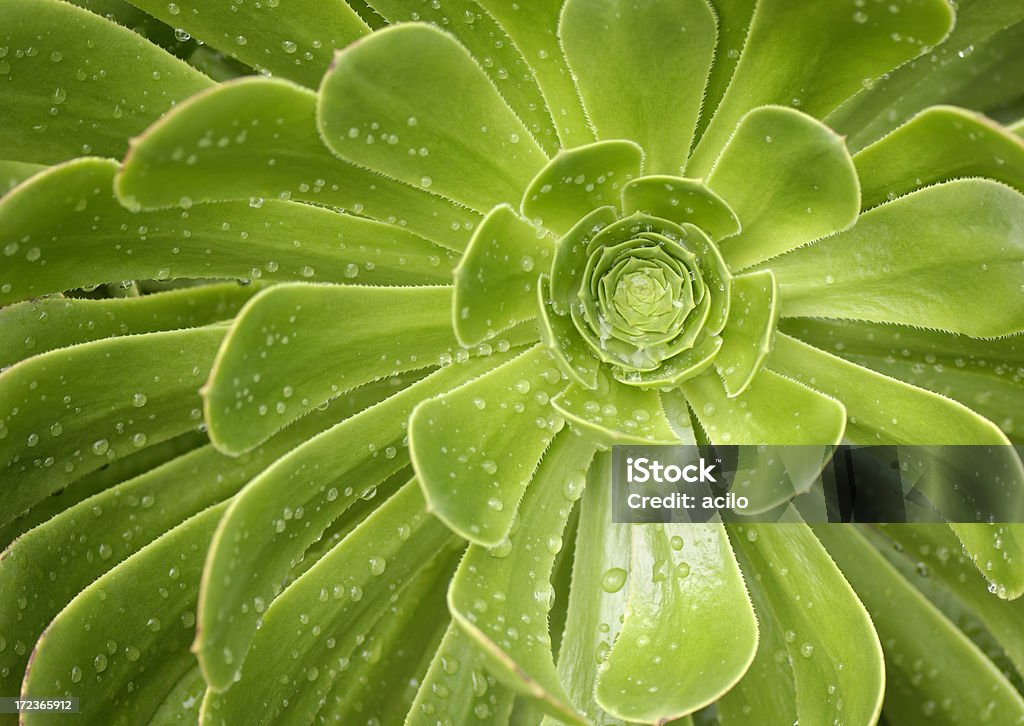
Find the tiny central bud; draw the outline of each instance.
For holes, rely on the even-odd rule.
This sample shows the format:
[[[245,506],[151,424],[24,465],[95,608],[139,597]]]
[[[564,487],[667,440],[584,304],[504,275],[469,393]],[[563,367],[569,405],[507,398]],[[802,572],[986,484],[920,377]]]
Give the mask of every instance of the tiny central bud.
[[[617,282],[614,298],[616,306],[624,313],[634,312],[644,315],[658,315],[665,303],[671,301],[665,299],[669,293],[661,283],[651,278],[646,271],[631,273],[620,278]],[[624,305],[629,310],[621,310]]]

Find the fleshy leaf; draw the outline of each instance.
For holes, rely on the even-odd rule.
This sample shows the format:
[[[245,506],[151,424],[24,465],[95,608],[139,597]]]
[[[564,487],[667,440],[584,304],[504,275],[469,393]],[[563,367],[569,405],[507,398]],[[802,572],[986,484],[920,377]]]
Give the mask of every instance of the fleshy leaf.
[[[563,315],[568,315],[581,285],[589,248],[594,238],[601,230],[615,222],[618,217],[615,207],[607,206],[596,209],[578,222],[572,229],[560,238],[556,244],[555,258],[552,266],[551,297],[554,310]]]
[[[764,0],[758,2],[736,70],[707,130],[701,138],[687,167],[688,176],[705,176],[738,123],[751,109],[768,104],[791,105],[821,119],[870,81],[913,58],[943,39],[953,25],[953,12],[946,0],[899,0],[889,4],[896,12],[880,7],[861,8],[839,3],[794,3],[789,0]],[[820,65],[827,57],[828,73],[822,73]]]
[[[599,369],[596,379],[596,389],[591,390],[573,383],[564,391],[553,398],[550,403],[573,427],[587,432],[589,437],[606,445],[619,444],[678,444],[678,438],[669,423],[661,404],[658,392],[624,384],[610,377],[605,369]]]
[[[597,388],[598,374],[600,361],[594,357],[590,349],[583,341],[569,316],[558,314],[553,306],[549,280],[545,275],[539,278],[537,303],[540,312],[538,324],[541,340],[559,363],[561,368],[572,380],[585,388],[593,390]]]
[[[756,654],[759,628],[743,580],[723,526],[667,523],[631,527],[632,553],[625,620],[598,678],[596,700],[613,716],[629,721],[662,724],[706,706],[727,691],[741,678]]]
[[[967,523],[951,523],[950,527],[963,544],[964,549],[977,569],[989,582],[989,591],[1003,599],[1014,599],[1024,595],[1024,577],[1019,563],[1024,560],[1024,526],[1019,522],[1005,524]]]
[[[796,251],[769,264],[779,283],[784,315],[858,319],[940,329],[976,337],[995,337],[1024,331],[1024,297],[1021,293],[1021,267],[1024,262],[1024,195],[992,180],[974,179],[949,182],[917,191],[864,213],[852,229]]]
[[[510,533],[507,541],[490,550],[478,545],[471,545],[454,578],[449,593],[449,604],[455,621],[484,651],[489,668],[510,688],[537,701],[544,710],[568,723],[586,723],[569,700],[558,677],[553,659],[547,620],[553,592],[550,579],[570,511],[581,490],[594,450],[593,444],[565,429],[553,442],[541,461],[520,507],[520,525]]]
[[[538,345],[493,371],[449,393],[417,405],[409,424],[409,444],[413,461],[431,511],[459,535],[475,543],[491,547],[499,543],[511,528],[518,504],[549,442],[565,421],[548,407],[548,400],[566,387],[559,370],[543,346]]]
[[[0,369],[26,358],[63,347],[105,338],[201,326],[234,317],[242,306],[260,287],[254,285],[242,286],[235,283],[222,283],[195,287],[132,298],[106,299],[95,300],[54,297],[14,304],[0,309]]]
[[[470,345],[478,343],[517,323],[532,319],[537,315],[534,287],[537,283],[537,266],[541,270],[550,267],[553,250],[552,242],[542,231],[519,216],[507,205],[500,205],[492,210],[476,230],[454,273],[453,322],[456,335],[461,343]]]
[[[196,205],[190,209],[134,213],[122,207],[114,197],[112,187],[117,162],[83,158],[57,167],[34,178],[0,200],[0,222],[11,240],[3,249],[4,264],[0,271],[0,304],[73,288],[129,279],[167,279],[171,277],[296,279],[383,284],[449,282],[453,254],[398,227],[293,202],[269,201],[256,209],[243,202]]]
[[[740,232],[742,226],[728,203],[711,190],[700,180],[669,176],[645,176],[625,184],[622,191],[622,207],[626,215],[639,211],[680,224],[691,223],[706,233],[711,240],[716,241],[732,236]]]
[[[618,205],[621,189],[631,180],[641,175],[644,151],[632,141],[609,140],[561,151],[538,173],[524,193],[521,209],[523,215],[560,236],[565,234],[594,209],[601,206]]]
[[[149,719],[181,677],[194,665],[194,656],[187,650],[193,634],[195,606],[204,559],[203,555],[225,506],[221,503],[193,517],[138,552],[88,587],[55,618],[37,643],[24,685],[25,693],[49,693],[57,697],[77,696],[86,687],[91,695],[80,707],[81,718],[89,722],[109,721],[114,713],[126,723],[149,723]],[[29,717],[25,723],[45,721]]]
[[[203,0],[178,0],[175,4],[159,0],[130,0],[133,4],[172,27],[182,29],[211,47],[256,69],[301,83],[309,87],[316,87],[331,61],[334,49],[343,47],[363,37],[370,29],[345,2],[313,0],[292,0],[281,7],[278,2],[228,4],[207,2]]]
[[[196,649],[206,677],[213,688],[227,688],[239,671],[262,609],[273,601],[290,569],[331,522],[390,475],[402,469],[409,459],[402,443],[409,414],[416,402],[461,384],[485,371],[490,361],[474,360],[445,368],[298,446],[276,465],[251,482],[228,511],[211,548],[209,571],[228,573],[227,579],[212,579],[204,589],[199,611],[200,635]],[[247,543],[243,549],[236,546],[244,539]]]
[[[0,523],[4,523],[75,479],[145,446],[172,438],[198,426],[201,418],[199,390],[225,332],[222,326],[109,339],[58,350],[23,361],[0,374],[0,458],[4,488]]]
[[[527,5],[519,3],[510,3],[505,0],[476,0],[476,4],[488,11],[502,26],[526,59],[534,74],[550,110],[563,148],[571,148],[594,140],[594,135],[579,98],[579,94],[564,56],[557,32],[563,1],[559,0],[535,0]]]
[[[319,123],[325,142],[341,157],[422,188],[429,189],[482,212],[500,203],[518,199],[538,169],[546,162],[546,156],[519,119],[510,110],[480,67],[453,38],[432,26],[409,22],[373,33],[369,38],[340,52],[319,90]]]
[[[585,107],[600,139],[633,139],[645,150],[648,171],[659,174],[679,174],[687,158],[695,130],[703,91],[715,50],[716,26],[713,12],[705,0],[652,0],[639,4],[618,0],[568,0],[563,8],[559,32],[567,59],[577,83]],[[639,48],[657,48],[657,53],[639,53]]]
[[[287,82],[264,78],[244,78],[187,99],[134,140],[116,179],[116,191],[126,206],[147,208],[188,207],[199,202],[244,200],[258,204],[262,198],[303,201],[337,208],[397,225],[448,248],[462,249],[469,230],[479,222],[479,215],[445,199],[338,159],[320,140],[317,127],[317,94]]]
[[[925,186],[964,177],[984,177],[1003,182],[1024,193],[1024,141],[982,115],[956,107],[939,106],[927,109],[888,135],[857,153],[853,158],[862,187],[862,207],[867,209]]]
[[[237,680],[223,693],[208,691],[203,705],[202,722],[217,726],[280,721],[286,718],[305,723],[313,721],[328,696],[345,677],[344,668],[354,658],[359,657],[368,631],[389,614],[393,604],[420,575],[432,569],[431,561],[447,560],[455,538],[445,526],[425,512],[422,496],[416,482],[410,482],[378,507],[354,530],[273,601],[262,615],[262,625],[252,636],[252,646]]]
[[[83,154],[119,156],[126,150],[128,137],[135,135],[180,100],[213,85],[211,81],[196,70],[126,28],[70,4],[56,0],[21,0],[0,3],[0,47],[9,49],[0,60],[0,145],[6,158],[19,161],[54,164]]]
[[[718,32],[714,61],[709,73],[696,134],[698,139],[703,136],[731,81],[747,39],[758,0],[713,0],[712,5],[716,16]]]
[[[204,391],[206,417],[212,441],[225,452],[239,453],[256,445],[287,424],[340,393],[376,379],[438,364],[443,356],[451,356],[457,348],[450,326],[451,287],[374,288],[357,286],[322,286],[297,283],[271,287],[248,303],[236,319],[218,355],[210,380]]]
[[[714,335],[703,335],[698,337],[692,348],[682,352],[664,362],[652,371],[628,371],[613,366],[612,374],[615,379],[631,386],[643,389],[671,387],[687,379],[698,375],[712,364],[722,345],[722,338]]]
[[[805,525],[770,524],[735,527],[732,539],[750,587],[762,633],[772,629],[776,648],[767,648],[764,640],[748,674],[716,705],[724,725],[741,724],[754,712],[763,723],[801,722],[811,724],[841,723],[862,724],[875,723],[881,709],[885,678],[882,650],[867,611],[819,542]]]
[[[885,651],[886,689],[884,708],[887,721],[899,723],[919,723],[922,713],[937,712],[949,723],[973,723],[986,720],[996,723],[1012,723],[1024,717],[1024,700],[993,663],[867,543],[854,527],[839,525],[821,525],[814,530],[868,609]],[[918,664],[926,664],[924,671]]]
[[[524,123],[542,148],[550,154],[558,150],[558,143],[553,120],[530,67],[520,49],[484,3],[473,0],[447,0],[443,3],[410,3],[404,0],[373,0],[373,8],[392,24],[419,21],[430,23],[453,35],[471,56],[481,61],[481,68],[509,106]],[[459,22],[452,22],[451,18],[458,18]]]
[[[514,692],[501,684],[486,670],[484,654],[468,635],[453,622],[448,628],[426,675],[421,682],[414,702],[405,719],[404,726],[432,726],[438,720],[448,719],[454,724],[468,722],[473,716],[493,719],[496,724],[505,723],[513,704]]]
[[[734,397],[742,393],[750,384],[758,372],[771,349],[773,336],[779,313],[777,302],[778,291],[775,279],[769,269],[736,277],[732,280],[731,313],[722,332],[723,343],[714,361],[716,369],[722,377],[728,396]]]
[[[763,107],[744,116],[719,157],[707,181],[709,187],[728,201],[743,227],[740,233],[721,242],[721,251],[731,270],[735,272],[847,227],[855,221],[860,207],[860,191],[855,169],[842,139],[819,121],[796,110],[780,107]]]
[[[45,165],[14,161],[0,161],[0,196],[2,196],[19,184],[34,175],[46,169]]]

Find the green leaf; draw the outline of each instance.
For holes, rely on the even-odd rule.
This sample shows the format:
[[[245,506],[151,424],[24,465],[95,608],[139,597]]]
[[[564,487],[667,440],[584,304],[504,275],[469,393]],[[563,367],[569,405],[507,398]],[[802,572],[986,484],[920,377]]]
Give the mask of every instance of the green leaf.
[[[732,209],[727,203],[700,180],[668,176],[645,176],[625,184],[622,191],[623,212],[627,215],[638,211],[680,224],[690,223],[699,228],[712,240],[716,242],[739,233],[741,229],[740,223]]]
[[[934,328],[976,337],[995,337],[1024,331],[1024,296],[1020,295],[1021,267],[1024,262],[1024,195],[994,181],[974,179],[949,182],[914,192],[863,214],[854,228],[796,251],[769,264],[778,281],[784,315],[847,318]]]
[[[571,230],[581,219],[598,207],[618,204],[622,187],[642,173],[643,151],[635,142],[620,140],[597,142],[568,150],[562,150],[538,173],[524,193],[521,206],[522,214],[561,237]]]
[[[199,0],[179,0],[175,3],[167,3],[162,0],[129,0],[133,4],[172,27],[182,29],[209,46],[258,70],[293,80],[309,87],[316,87],[331,61],[334,49],[344,47],[369,33],[369,28],[346,3],[334,1],[325,3],[317,0],[292,0],[282,7],[276,2],[248,4],[213,4]]]
[[[6,367],[32,356],[68,346],[105,338],[202,326],[234,317],[246,300],[259,290],[259,286],[241,286],[235,283],[222,283],[188,288],[134,298],[106,299],[95,300],[54,297],[14,304],[0,309],[0,367]]]
[[[594,239],[603,229],[617,221],[618,215],[614,207],[607,206],[596,209],[581,220],[557,241],[554,261],[552,267],[551,298],[554,311],[561,315],[568,315],[577,298],[577,294],[582,284],[584,270],[591,245]]]
[[[730,689],[742,676],[754,658],[758,640],[758,625],[743,580],[723,527],[719,525],[667,524],[632,526],[632,554],[625,619],[620,632],[598,677],[596,699],[611,715],[629,721],[661,724],[704,707]]]
[[[520,507],[520,523],[497,548],[489,550],[477,544],[471,545],[454,578],[449,593],[449,603],[455,623],[472,637],[485,654],[489,669],[508,687],[534,700],[545,711],[568,723],[586,723],[570,701],[558,677],[553,659],[547,620],[553,594],[550,582],[556,555],[562,547],[563,530],[574,502],[581,492],[587,469],[594,454],[594,445],[566,429],[553,442],[541,461]]]
[[[686,161],[694,133],[707,74],[712,64],[716,35],[714,12],[704,0],[652,0],[638,5],[620,0],[568,0],[563,7],[559,31],[566,57],[576,80],[586,110],[600,139],[622,138],[637,141],[646,153],[648,171],[659,174],[679,174]],[[640,53],[638,48],[657,48],[656,53]]]
[[[431,26],[408,22],[372,34],[368,39],[339,52],[320,89],[319,122],[324,141],[341,157],[419,187],[429,189],[481,212],[499,203],[518,199],[537,170],[546,162],[546,156],[519,119],[511,111],[476,62],[453,38]]]
[[[1020,73],[1001,78],[1004,60],[1020,58],[1019,48],[1024,27],[1024,8],[1015,0],[957,2],[955,24],[949,35],[931,51],[891,71],[887,76],[870,83],[828,117],[828,125],[849,136],[850,149],[859,150],[931,105],[946,103],[965,105],[957,98],[969,94],[972,89],[980,91],[981,97],[975,96],[975,101],[981,101],[980,108],[1014,98],[1011,86],[1019,84]],[[1005,94],[1000,79],[1008,82],[1010,93]],[[879,108],[887,109],[886,113],[878,113]]]
[[[498,368],[453,391],[417,405],[409,424],[410,452],[431,512],[458,534],[476,544],[496,546],[511,529],[518,504],[534,474],[534,470],[555,433],[564,425],[564,419],[548,407],[549,399],[566,387],[560,372],[543,346],[538,345]]]
[[[439,364],[444,356],[450,358],[457,348],[451,329],[451,287],[402,287],[323,286],[297,283],[271,287],[252,299],[237,317],[221,348],[204,393],[206,417],[212,441],[225,452],[238,454],[260,443],[280,428],[335,396],[376,379]],[[328,367],[318,364],[329,359]]]
[[[58,698],[77,696],[86,691],[90,694],[80,702],[80,715],[85,721],[118,724],[147,723],[180,678],[194,665],[194,657],[187,648],[194,634],[194,611],[206,548],[226,504],[210,508],[184,522],[94,582],[57,616],[37,643],[24,684],[25,694],[48,693]],[[32,713],[24,721],[29,724],[49,722],[45,713]]]
[[[257,204],[261,198],[303,201],[336,208],[397,225],[447,248],[462,249],[467,232],[479,221],[479,215],[445,199],[335,158],[320,139],[317,126],[317,94],[286,82],[263,78],[244,78],[187,99],[134,140],[116,179],[116,191],[126,206],[147,208],[188,207],[198,202],[250,200]]]
[[[453,35],[469,54],[481,63],[481,68],[508,105],[525,124],[539,144],[550,155],[558,150],[558,139],[552,117],[534,77],[533,71],[517,45],[485,4],[472,0],[447,0],[443,3],[427,3],[411,4],[402,0],[373,0],[373,7],[392,24],[413,21],[427,22]]]
[[[500,205],[491,210],[474,234],[454,273],[453,324],[457,338],[464,345],[477,344],[518,323],[535,318],[537,314],[536,296],[533,291],[537,281],[537,265],[542,270],[550,268],[553,246],[544,232],[516,214],[509,205]]]
[[[116,161],[84,159],[73,161],[37,176],[0,200],[0,221],[12,240],[2,250],[5,260],[0,276],[0,304],[73,288],[126,279],[167,279],[171,277],[298,279],[385,284],[448,282],[455,255],[393,225],[358,218],[300,203],[269,201],[256,208],[241,202],[196,205],[190,209],[134,213],[120,206],[112,191]]]
[[[199,716],[199,710],[206,688],[201,672],[197,666],[193,666],[186,673],[168,693],[163,702],[154,712],[149,721],[150,726],[179,726],[184,723],[198,722]]]
[[[846,420],[844,406],[836,400],[769,370],[763,370],[741,394],[730,397],[718,376],[710,372],[682,382],[680,388],[711,441],[716,444],[801,446],[818,444],[837,445],[843,437]]]
[[[802,319],[783,320],[780,329],[817,347],[886,375],[956,400],[999,425],[1003,432],[1015,443],[1024,443],[1024,421],[1019,414],[1024,408],[1024,391],[1015,379],[1015,371],[1024,365],[1024,335],[988,340],[980,340],[953,334],[888,324]]]
[[[714,360],[715,367],[722,378],[729,396],[734,397],[742,393],[755,378],[771,348],[779,311],[777,304],[779,290],[770,269],[736,277],[732,279],[731,313],[722,332],[722,346]]]
[[[1005,524],[969,523],[950,523],[950,526],[960,540],[975,566],[989,582],[989,591],[1004,599],[1014,599],[1024,595],[1024,575],[1019,563],[1024,560],[1024,527],[1018,522]]]
[[[14,161],[0,161],[0,196],[4,195],[19,184],[34,175],[48,168],[43,165]]]
[[[581,337],[570,317],[556,312],[550,290],[551,285],[548,277],[541,275],[538,284],[538,308],[540,312],[538,327],[541,339],[551,355],[559,362],[561,368],[576,383],[585,388],[592,390],[597,388],[600,362],[593,354]]]
[[[892,723],[917,723],[925,715],[933,715],[946,723],[1012,723],[1024,718],[1024,700],[994,665],[925,598],[919,593],[850,525],[822,525],[814,530],[868,609],[885,651],[886,679],[887,684],[884,708],[887,720]]]
[[[684,380],[697,376],[711,365],[722,347],[722,338],[714,335],[699,335],[691,348],[680,353],[664,362],[652,371],[628,371],[614,366],[611,373],[616,380],[643,389],[672,387]]]
[[[593,141],[594,135],[580,101],[579,94],[564,56],[558,33],[558,28],[563,0],[535,0],[528,5],[500,0],[476,0],[477,4],[486,10],[501,24],[530,66],[551,112],[561,146],[569,148]]]
[[[953,12],[946,0],[899,0],[889,4],[896,12],[880,7],[861,8],[839,3],[794,3],[787,0],[769,0],[758,2],[736,70],[707,130],[696,147],[687,168],[688,176],[706,176],[737,124],[752,109],[768,104],[792,105],[820,119],[862,88],[865,82],[876,78],[917,56],[943,39],[953,25]],[[827,58],[828,73],[820,70]]]
[[[203,328],[104,340],[55,351],[27,360],[0,373],[0,454],[4,492],[0,522],[6,522],[75,479],[140,448],[172,438],[198,426],[201,418],[199,390],[225,332],[219,325]]]
[[[841,723],[862,724],[875,723],[881,710],[885,679],[882,650],[867,611],[817,539],[805,525],[745,525],[729,530],[751,592],[762,633],[773,631],[771,645],[765,638],[747,676],[716,705],[724,725],[744,723],[752,712],[764,723],[802,722],[812,724]]]
[[[225,574],[210,581],[204,590],[199,609],[200,636],[196,650],[208,682],[216,689],[228,688],[238,673],[262,613],[280,592],[285,576],[330,524],[360,498],[409,462],[403,440],[409,413],[419,401],[465,382],[495,364],[492,360],[480,359],[447,367],[301,444],[243,490],[227,513],[211,549],[208,572]],[[239,541],[247,542],[244,548],[236,546]]]
[[[9,160],[50,164],[85,154],[120,156],[126,149],[128,137],[137,134],[180,100],[213,85],[208,78],[131,31],[80,8],[57,0],[22,0],[0,4],[0,46],[10,50],[0,60],[0,144]]]
[[[984,116],[956,107],[938,106],[928,108],[891,133],[857,153],[853,158],[862,187],[862,208],[868,209],[928,185],[965,177],[982,177],[1000,181],[1024,193],[1024,141]]]
[[[659,392],[623,384],[608,375],[606,369],[598,369],[595,389],[591,390],[574,383],[551,400],[551,405],[576,429],[587,432],[590,438],[603,444],[678,444],[678,438],[668,421],[661,404]]]
[[[714,60],[709,73],[696,134],[698,139],[703,136],[732,79],[748,36],[755,9],[758,4],[757,0],[713,0],[711,4],[716,16],[718,32]]]
[[[727,201],[738,217],[743,229],[740,233],[721,242],[721,253],[734,272],[771,258],[847,227],[855,221],[860,207],[859,185],[854,167],[842,138],[815,119],[798,111],[781,107],[757,108],[743,117],[708,177],[707,185]]]
[[[431,560],[447,559],[455,538],[443,524],[426,513],[419,487],[412,481],[376,509],[355,530],[282,593],[262,614],[262,626],[252,634],[251,650],[236,680],[222,693],[207,691],[202,710],[202,722],[216,726],[294,720],[305,724],[313,721],[325,698],[345,681],[345,670],[354,658],[361,657],[361,646],[376,623],[390,615],[391,608],[422,572],[431,570]]]
[[[417,692],[415,700],[404,721],[405,726],[434,726],[438,721],[456,724],[469,722],[473,718],[489,719],[488,723],[501,724],[506,723],[513,704],[514,692],[498,682],[485,667],[485,657],[481,650],[465,632],[455,624],[451,623]]]

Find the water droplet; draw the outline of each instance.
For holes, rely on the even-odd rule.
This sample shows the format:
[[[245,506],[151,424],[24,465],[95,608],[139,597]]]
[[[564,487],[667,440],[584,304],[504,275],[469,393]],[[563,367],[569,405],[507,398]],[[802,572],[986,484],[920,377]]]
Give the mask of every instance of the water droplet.
[[[601,585],[604,590],[609,593],[615,593],[622,589],[627,579],[627,571],[621,568],[611,568],[603,574]]]

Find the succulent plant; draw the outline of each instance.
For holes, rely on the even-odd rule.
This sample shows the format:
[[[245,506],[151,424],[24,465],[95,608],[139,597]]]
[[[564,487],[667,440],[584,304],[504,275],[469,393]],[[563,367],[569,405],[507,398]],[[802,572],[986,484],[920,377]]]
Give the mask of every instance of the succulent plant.
[[[951,525],[617,524],[611,518],[609,447],[625,443],[986,445],[1009,484],[1020,481],[1024,392],[1024,6],[1012,1],[546,0],[519,4],[489,0],[205,0],[0,0],[0,533],[0,696],[78,698],[85,723],[604,724],[811,724],[1024,723],[1024,529],[1013,523],[972,523],[959,491],[943,491]],[[767,469],[749,492],[763,508],[780,504]],[[65,718],[27,711],[25,724]]]

